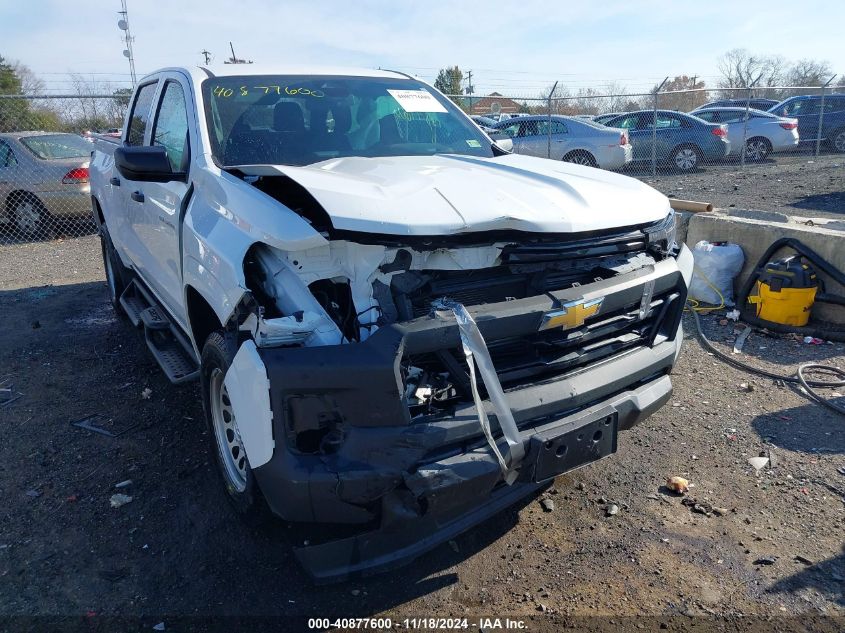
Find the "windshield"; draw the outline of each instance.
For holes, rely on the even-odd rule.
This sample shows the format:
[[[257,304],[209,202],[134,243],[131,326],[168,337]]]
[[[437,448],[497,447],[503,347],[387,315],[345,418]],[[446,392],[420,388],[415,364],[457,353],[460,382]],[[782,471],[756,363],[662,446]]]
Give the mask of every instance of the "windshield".
[[[233,76],[207,79],[202,86],[205,110],[213,154],[218,164],[225,166],[255,164],[305,165],[337,157],[413,156],[439,154],[461,154],[492,158],[491,142],[480,130],[461,114],[454,104],[420,82],[408,79],[320,76]]]
[[[63,159],[89,157],[93,147],[81,137],[71,134],[53,134],[51,135],[44,135],[23,137],[19,139],[23,145],[40,159]]]

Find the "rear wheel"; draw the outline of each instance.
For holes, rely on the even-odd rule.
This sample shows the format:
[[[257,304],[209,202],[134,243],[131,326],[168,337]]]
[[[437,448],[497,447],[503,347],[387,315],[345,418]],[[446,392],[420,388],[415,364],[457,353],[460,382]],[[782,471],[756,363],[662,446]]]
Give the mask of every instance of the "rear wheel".
[[[124,314],[123,308],[120,303],[120,297],[123,293],[130,279],[129,271],[124,267],[115,250],[105,225],[100,229],[101,246],[106,282],[110,300],[116,313],[120,315]]]
[[[831,136],[831,144],[835,151],[845,153],[845,127],[835,131]]]
[[[751,161],[755,162],[759,162],[764,160],[772,150],[772,147],[769,141],[763,137],[754,137],[747,140],[746,147],[746,158]]]
[[[49,219],[49,214],[44,206],[38,198],[31,194],[25,194],[13,202],[10,210],[12,219],[19,234],[23,237],[29,239],[44,237],[48,237]]]
[[[592,167],[598,167],[597,161],[596,161],[594,156],[589,152],[585,150],[576,150],[571,152],[570,152],[563,157],[563,161]]]
[[[684,172],[689,172],[693,171],[698,167],[700,160],[700,151],[697,147],[690,145],[676,147],[672,153],[672,160],[676,168]]]
[[[237,415],[225,385],[225,378],[236,352],[221,330],[210,334],[203,347],[201,365],[201,378],[204,410],[208,429],[214,443],[215,460],[228,497],[240,517],[250,524],[256,524],[265,518],[267,514],[265,503],[256,482],[245,451],[238,427]]]

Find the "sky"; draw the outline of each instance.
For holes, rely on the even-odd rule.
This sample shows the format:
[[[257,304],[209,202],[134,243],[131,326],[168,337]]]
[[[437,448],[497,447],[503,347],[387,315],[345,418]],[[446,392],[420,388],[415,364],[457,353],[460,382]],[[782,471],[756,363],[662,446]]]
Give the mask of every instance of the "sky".
[[[714,87],[718,79],[717,57],[732,48],[745,48],[755,53],[828,60],[836,73],[845,73],[845,50],[838,25],[845,23],[845,3],[813,0],[797,2],[717,0],[698,2],[627,0],[546,2],[527,0],[389,2],[382,0],[310,0],[127,0],[138,76],[164,66],[201,64],[204,48],[212,53],[212,67],[228,57],[230,40],[238,56],[264,64],[354,66],[400,70],[432,82],[439,68],[456,65],[472,72],[477,95],[498,90],[500,94],[533,97],[556,81],[573,90],[584,87],[601,88],[612,81],[632,92],[647,91],[666,76],[696,75]],[[0,55],[31,67],[52,93],[70,92],[69,73],[77,73],[111,88],[130,85],[127,59],[123,55],[122,33],[117,26],[121,0],[0,0]]]

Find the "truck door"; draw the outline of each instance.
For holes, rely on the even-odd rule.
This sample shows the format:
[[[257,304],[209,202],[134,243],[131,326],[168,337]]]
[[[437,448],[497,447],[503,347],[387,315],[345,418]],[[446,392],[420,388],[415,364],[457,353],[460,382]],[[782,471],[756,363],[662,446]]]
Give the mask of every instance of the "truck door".
[[[103,208],[111,238],[117,249],[121,251],[145,280],[150,277],[143,254],[143,248],[136,232],[136,221],[140,211],[139,204],[132,199],[132,194],[140,189],[141,183],[125,179],[114,166],[108,186],[110,190],[106,197],[108,201]],[[126,124],[122,141],[125,146],[143,146],[149,132],[153,101],[158,88],[158,81],[154,80],[139,87],[136,92]]]
[[[187,177],[181,177],[168,182],[147,182],[134,184],[131,203],[136,203],[135,230],[142,248],[142,257],[149,275],[147,281],[167,310],[184,326],[186,319],[183,304],[181,261],[181,221],[180,212],[188,191]],[[165,147],[173,174],[187,174],[189,170],[192,143],[188,120],[189,90],[176,73],[162,77],[162,86],[156,102],[148,145]]]

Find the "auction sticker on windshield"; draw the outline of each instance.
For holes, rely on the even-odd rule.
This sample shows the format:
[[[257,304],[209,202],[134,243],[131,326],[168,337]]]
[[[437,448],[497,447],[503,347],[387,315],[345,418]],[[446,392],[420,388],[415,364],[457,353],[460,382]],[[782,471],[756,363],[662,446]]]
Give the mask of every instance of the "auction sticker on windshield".
[[[387,91],[399,104],[406,112],[413,112],[432,113],[436,112],[445,113],[447,112],[446,108],[430,93],[424,90],[407,90],[387,89]]]

